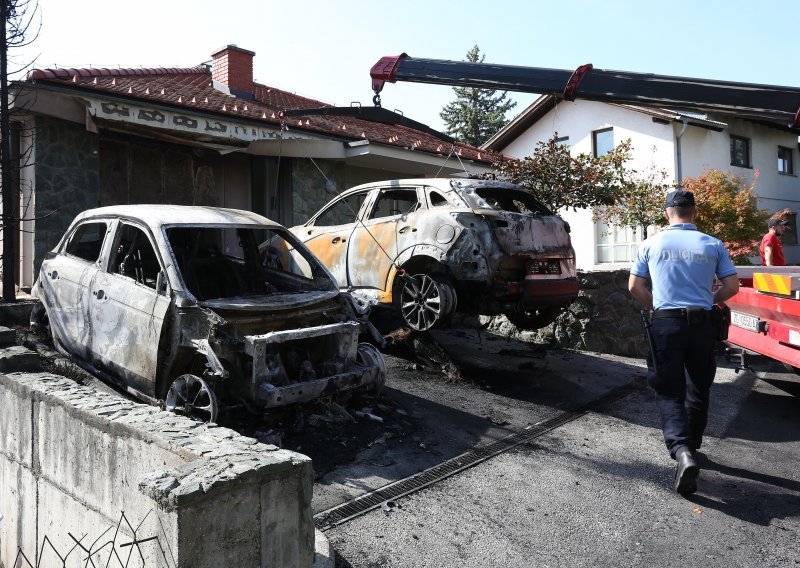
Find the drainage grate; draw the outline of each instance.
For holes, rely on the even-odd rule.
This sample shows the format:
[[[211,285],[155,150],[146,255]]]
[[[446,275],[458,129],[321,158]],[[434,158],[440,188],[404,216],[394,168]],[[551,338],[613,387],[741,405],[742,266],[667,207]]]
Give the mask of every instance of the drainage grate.
[[[566,411],[504,438],[468,451],[428,469],[360,496],[350,501],[321,512],[314,516],[315,526],[324,531],[355,518],[381,506],[388,501],[395,500],[420,490],[538,437],[552,430],[577,419],[589,412],[624,397],[640,387],[639,382],[635,381],[614,389],[578,409]]]

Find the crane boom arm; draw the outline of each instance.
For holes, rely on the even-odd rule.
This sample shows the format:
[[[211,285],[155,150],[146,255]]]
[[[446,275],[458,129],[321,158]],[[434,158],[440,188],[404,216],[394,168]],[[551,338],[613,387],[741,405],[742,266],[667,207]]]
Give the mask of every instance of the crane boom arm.
[[[724,81],[596,69],[590,64],[584,65],[573,71],[553,69],[471,62],[413,58],[404,53],[398,56],[382,57],[371,69],[372,85],[376,95],[381,92],[385,83],[401,81],[557,95],[569,100],[581,99],[646,106],[697,110],[703,112],[726,112],[771,122],[795,129],[800,129],[800,88]]]

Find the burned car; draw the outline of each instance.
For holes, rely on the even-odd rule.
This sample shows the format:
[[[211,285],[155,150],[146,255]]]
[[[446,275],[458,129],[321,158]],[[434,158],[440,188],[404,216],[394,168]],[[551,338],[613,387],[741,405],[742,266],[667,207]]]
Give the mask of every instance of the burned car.
[[[567,223],[544,206],[522,187],[508,183],[453,178],[397,180],[365,184],[346,191],[327,204],[305,224],[291,229],[330,270],[341,286],[374,302],[396,307],[410,328],[425,331],[446,322],[455,311],[487,315],[505,314],[518,328],[535,329],[548,325],[578,294],[574,253]]]
[[[220,409],[243,408],[259,414],[269,409],[354,389],[379,389],[385,381],[386,371],[382,355],[371,343],[359,343],[360,334],[373,329],[363,316],[360,304],[338,289],[330,274],[300,241],[282,226],[251,212],[220,208],[159,205],[134,205],[97,208],[80,214],[45,259],[31,293],[41,301],[32,313],[32,324],[49,328],[55,347],[92,372],[120,384],[130,392],[150,402],[204,420],[216,421]]]

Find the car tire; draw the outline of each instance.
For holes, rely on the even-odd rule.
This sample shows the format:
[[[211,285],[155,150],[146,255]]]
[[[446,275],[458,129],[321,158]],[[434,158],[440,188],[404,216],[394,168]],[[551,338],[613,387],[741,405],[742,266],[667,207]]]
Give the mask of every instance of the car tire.
[[[373,367],[377,367],[378,370],[376,380],[370,387],[376,394],[380,394],[386,381],[387,375],[387,368],[385,360],[380,351],[374,345],[367,343],[359,343],[357,349],[357,362],[362,365]]]
[[[505,314],[507,319],[516,327],[523,330],[533,331],[545,327],[557,319],[562,310],[562,306],[558,305],[554,306],[547,306],[537,310],[528,312],[512,312]]]
[[[401,315],[408,326],[417,331],[427,331],[440,326],[447,322],[455,311],[457,304],[457,298],[456,293],[452,285],[445,276],[438,274],[417,273],[413,275],[407,274],[403,276],[401,286],[399,304]]]
[[[201,422],[216,422],[219,414],[219,403],[216,395],[211,387],[204,379],[192,374],[184,374],[173,381],[168,390],[165,399],[165,409],[172,412],[183,415]]]

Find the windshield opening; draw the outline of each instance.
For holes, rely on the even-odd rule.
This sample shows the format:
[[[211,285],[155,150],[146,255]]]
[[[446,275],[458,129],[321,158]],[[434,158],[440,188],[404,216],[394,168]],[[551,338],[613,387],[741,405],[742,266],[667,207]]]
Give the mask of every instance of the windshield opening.
[[[179,271],[188,290],[200,301],[214,299],[308,291],[335,290],[334,283],[313,255],[287,231],[281,228],[180,226],[166,229],[166,235]]]

